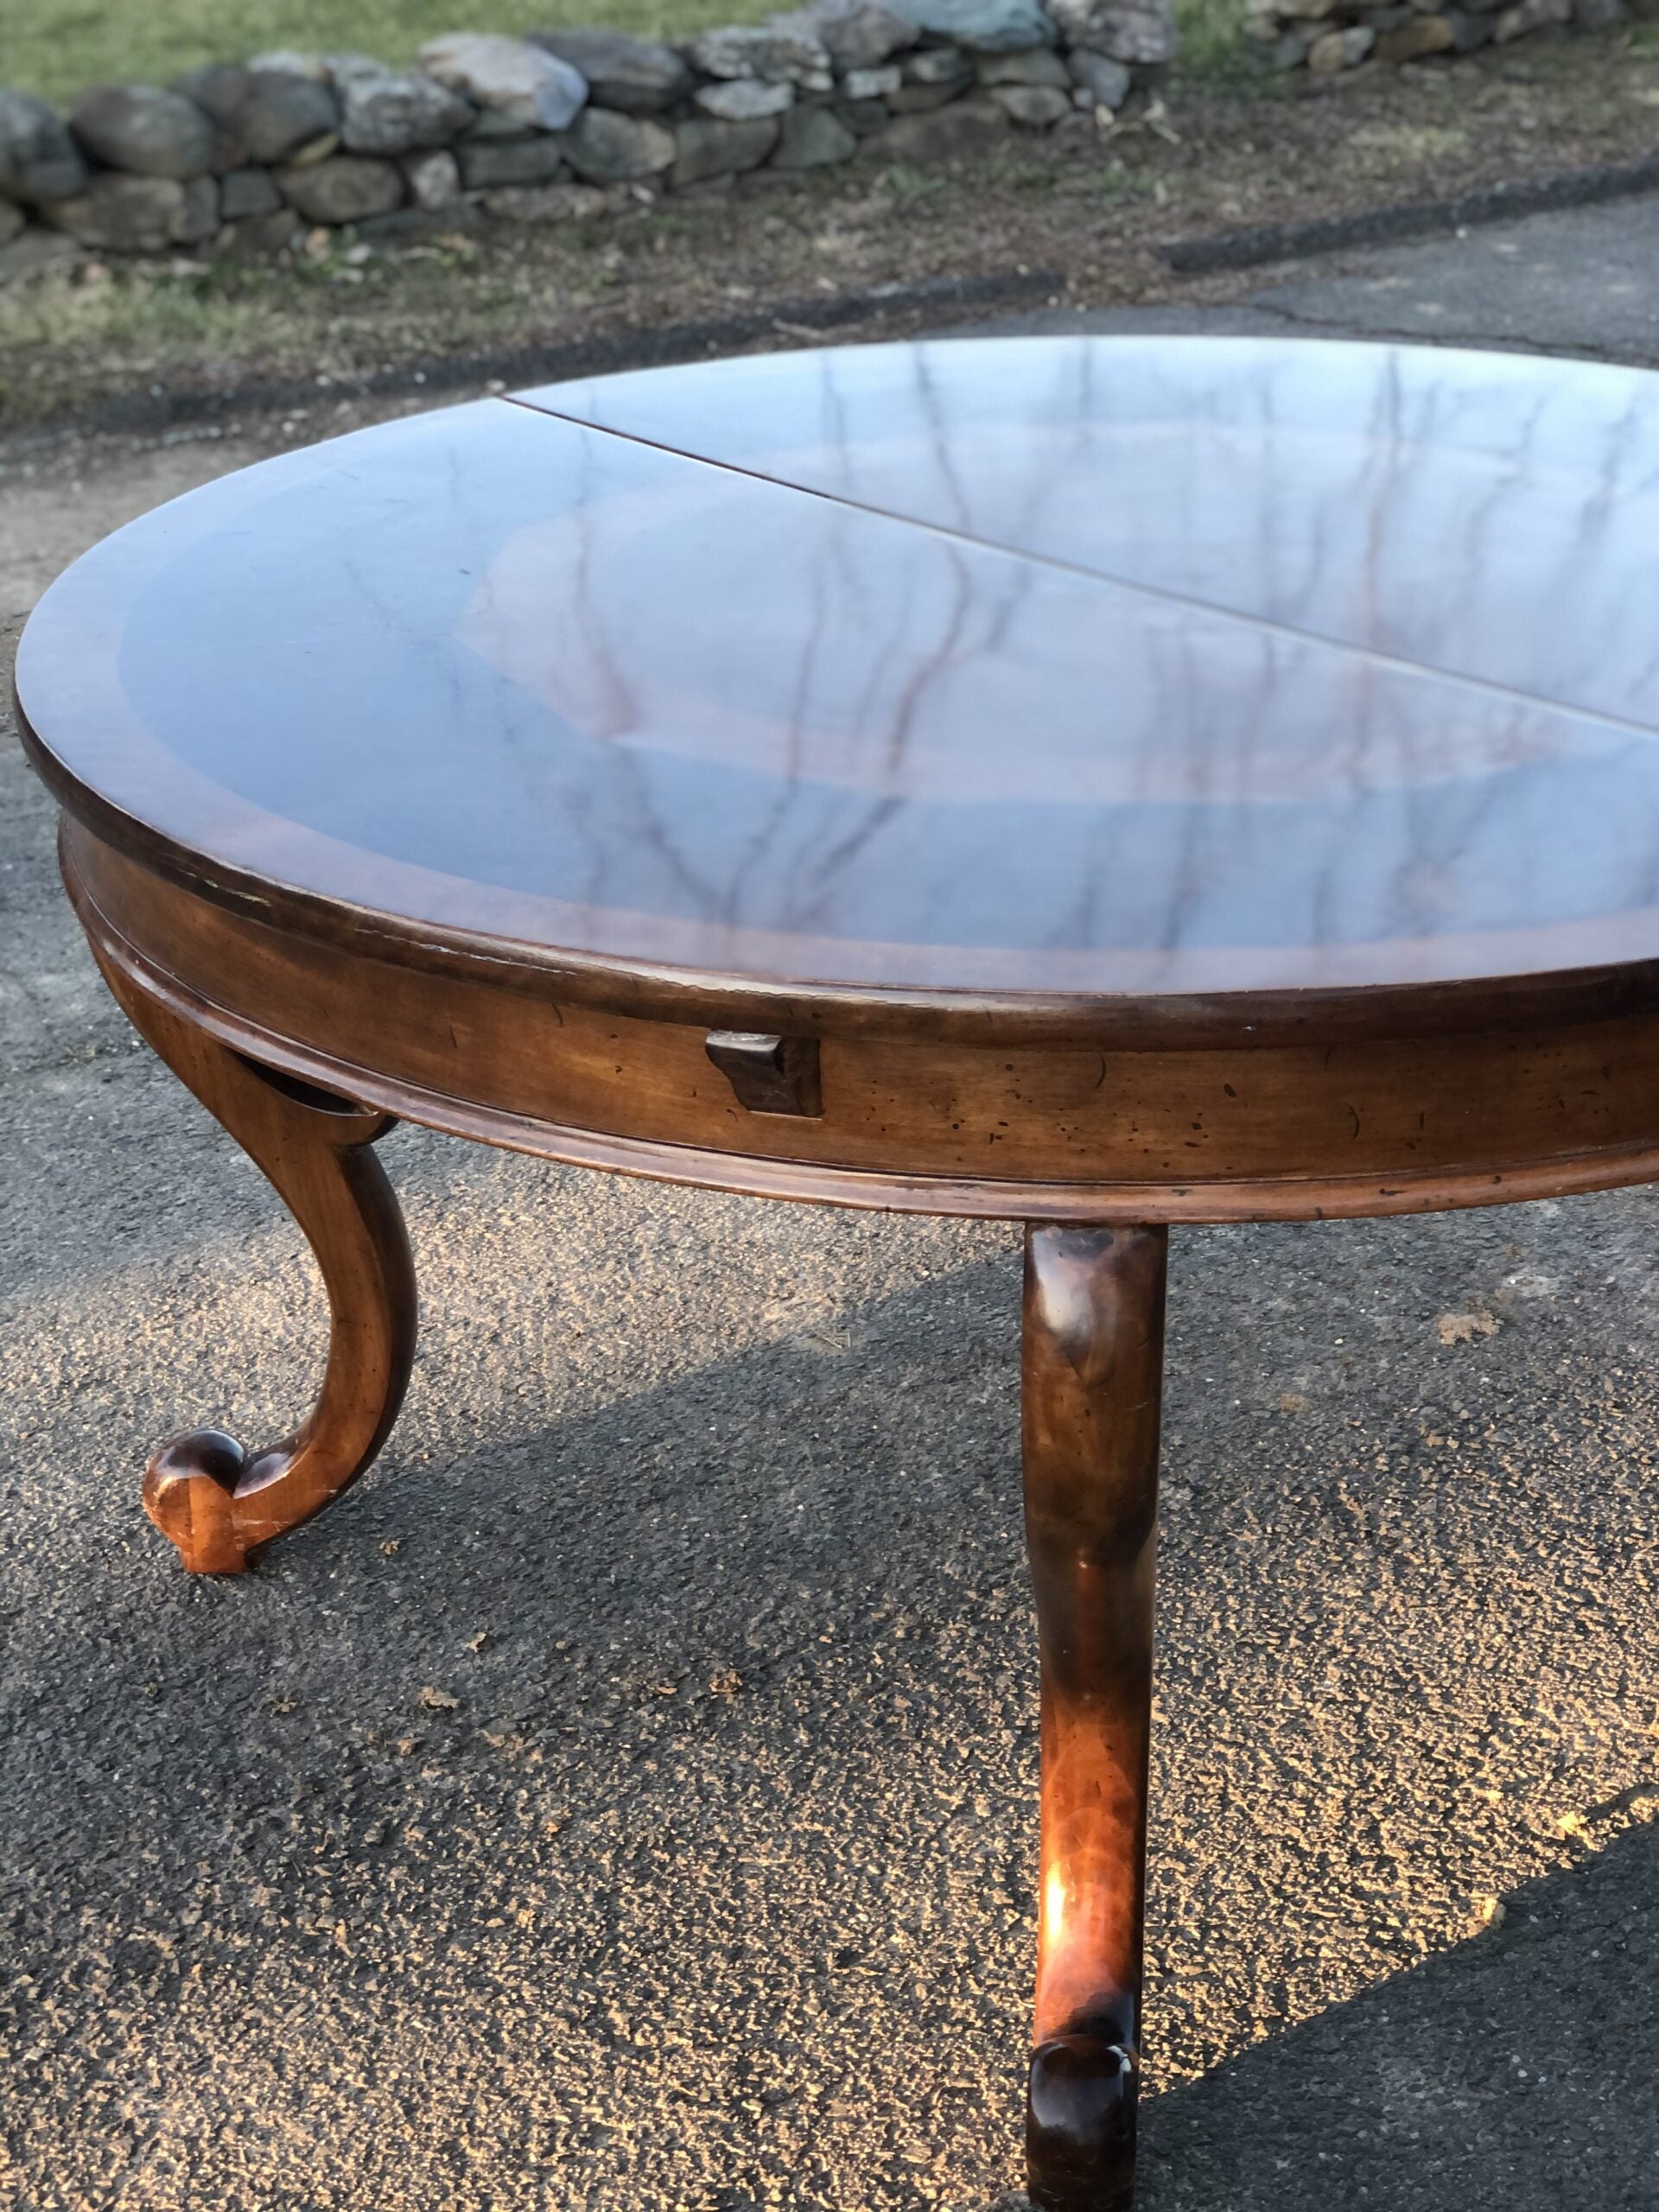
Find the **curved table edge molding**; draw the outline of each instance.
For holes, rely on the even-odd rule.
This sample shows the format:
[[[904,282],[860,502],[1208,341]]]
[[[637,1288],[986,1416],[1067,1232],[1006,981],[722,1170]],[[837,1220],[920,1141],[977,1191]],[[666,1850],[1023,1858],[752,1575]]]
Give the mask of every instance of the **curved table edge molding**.
[[[887,1211],[1027,1223],[1213,1224],[1332,1220],[1413,1214],[1582,1194],[1659,1180],[1659,1142],[1416,1178],[1287,1178],[1222,1183],[1023,1181],[988,1178],[907,1176],[721,1151],[566,1127],[396,1081],[270,1031],[220,1006],[157,966],[103,913],[82,878],[67,839],[61,855],[66,888],[88,937],[100,955],[178,1015],[232,1049],[269,1067],[430,1129],[575,1166],[734,1194]]]
[[[1472,1027],[1582,1022],[1659,1010],[1659,957],[1621,961],[1587,957],[1568,967],[1380,985],[1337,982],[1208,991],[956,990],[858,983],[797,983],[574,950],[417,921],[377,907],[356,906],[201,855],[111,804],[66,767],[32,726],[14,682],[11,699],[24,753],[73,826],[135,865],[213,905],[343,950],[362,952],[434,975],[490,978],[518,993],[639,1016],[734,1028],[779,1028],[1007,1045],[1155,1037],[1160,1045],[1229,1046],[1249,1050],[1301,1039],[1464,1035]]]

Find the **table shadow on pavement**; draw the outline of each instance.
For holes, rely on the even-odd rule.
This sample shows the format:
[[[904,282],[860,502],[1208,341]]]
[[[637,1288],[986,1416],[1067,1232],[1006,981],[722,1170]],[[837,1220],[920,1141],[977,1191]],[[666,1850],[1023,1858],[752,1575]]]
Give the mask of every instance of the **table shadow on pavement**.
[[[1580,1866],[1523,1885],[1507,1900],[1504,1923],[1294,2028],[1276,2035],[1153,2101],[1145,2113],[1142,2197],[1147,2212],[1274,2212],[1363,2205],[1368,2212],[1469,2212],[1470,2206],[1502,2205],[1514,2211],[1652,2212],[1659,2189],[1659,1828],[1630,1828]]]
[[[86,1498],[75,1565],[22,1549],[14,1570],[49,1598],[26,1622],[30,1692],[7,1763],[10,1960],[48,2003],[20,2050],[12,2151],[27,2186],[54,2172],[94,2202],[137,2173],[146,2206],[194,2208],[204,2183],[267,2212],[396,2202],[414,2212],[743,2211],[980,2212],[1017,2172],[1017,2085],[1032,1944],[1036,1700],[1017,1483],[1017,1253],[1000,1230],[971,1259],[719,1361],[536,1424],[540,1338],[505,1345],[480,1319],[493,1248],[449,1247],[455,1278],[430,1277],[434,1349],[382,1471],[238,1584],[192,1584],[111,1490],[132,1423],[158,1417],[141,1390],[111,1433],[96,1402],[53,1393],[54,1452]],[[1516,1235],[1559,1246],[1570,1220],[1647,1281],[1651,1204],[1640,1195],[1548,1213],[1183,1238],[1172,1338],[1170,1516],[1164,1555],[1152,2043],[1199,2075],[1148,2100],[1147,2206],[1218,2212],[1354,2201],[1382,2212],[1516,2212],[1560,2202],[1636,2207],[1652,2151],[1651,1835],[1513,1894],[1511,1923],[1403,1973],[1381,1939],[1320,1968],[1300,1800],[1274,1789],[1256,1752],[1313,1759],[1318,1783],[1402,1812],[1426,1857],[1438,1841],[1402,1795],[1390,1738],[1403,1710],[1452,1755],[1491,1714],[1528,1719],[1524,1668],[1470,1707],[1455,1637],[1414,1643],[1476,1584],[1522,1643],[1577,1575],[1618,1567],[1634,1520],[1598,1454],[1569,1443],[1482,1490],[1430,1452],[1367,1477],[1380,1421],[1449,1423],[1475,1395],[1476,1359],[1531,1434],[1540,1360],[1573,1406],[1573,1361],[1606,1366],[1606,1307],[1535,1300],[1459,1350],[1424,1333],[1425,1315],[1515,1266]],[[758,1271],[768,1210],[623,1192],[522,1162],[444,1179],[455,1154],[421,1140],[416,1243],[486,1187],[648,1239],[678,1222],[732,1298]],[[258,1344],[238,1322],[232,1344],[185,1344],[150,1389],[193,1412],[251,1360],[299,1383],[300,1342]],[[776,1214],[796,1277],[864,1230]],[[610,1316],[621,1381],[653,1325],[636,1299]],[[1192,1955],[1217,1978],[1184,2038],[1170,2023]],[[1325,1770],[1314,1724],[1338,1703],[1351,1741],[1344,1778]],[[1293,2000],[1274,1990],[1289,1952],[1308,1965]],[[1249,2021],[1300,2020],[1240,2053]],[[556,1281],[528,1321],[557,1333]],[[1213,1878],[1244,1859],[1251,1880],[1230,1896]],[[1646,1305],[1630,1295],[1626,1325],[1647,1348]],[[1339,1690],[1318,1682],[1313,1656],[1345,1669]],[[1375,1616],[1360,1601],[1378,1573],[1391,1596]],[[1524,1550],[1484,1541],[1526,1518]],[[1188,1952],[1166,1958],[1178,1897]],[[1273,1411],[1289,1379],[1313,1409]]]

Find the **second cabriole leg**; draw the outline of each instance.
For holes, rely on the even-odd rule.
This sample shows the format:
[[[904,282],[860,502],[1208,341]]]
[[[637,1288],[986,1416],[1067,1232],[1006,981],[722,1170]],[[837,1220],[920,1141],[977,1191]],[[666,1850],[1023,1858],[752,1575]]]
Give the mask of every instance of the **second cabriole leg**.
[[[254,1453],[219,1430],[195,1430],[163,1446],[150,1462],[144,1484],[145,1508],[193,1572],[240,1573],[253,1549],[314,1515],[368,1467],[395,1421],[410,1370],[416,1338],[416,1294],[411,1255],[397,1198],[370,1147],[393,1125],[391,1117],[254,1064],[186,1018],[104,948],[93,945],[109,987],[137,1030],[264,1171],[307,1236],[320,1266],[330,1307],[330,1341],[322,1390],[313,1409],[292,1437]]]
[[[1089,1228],[1041,1226],[1027,1230],[1023,1338],[1023,1433],[1027,1535],[1038,1611],[1041,1665],[1041,1815],[1039,1960],[1027,2112],[1028,2190],[1041,2212],[1123,2212],[1134,2197],[1157,1491],[1166,1233],[1163,1227]]]

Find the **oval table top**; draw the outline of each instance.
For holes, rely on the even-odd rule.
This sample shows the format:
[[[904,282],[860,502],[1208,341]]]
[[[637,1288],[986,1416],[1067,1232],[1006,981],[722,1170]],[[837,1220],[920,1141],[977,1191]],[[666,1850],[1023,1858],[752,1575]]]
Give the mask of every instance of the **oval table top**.
[[[130,854],[297,929],[366,915],[391,938],[499,944],[531,962],[648,975],[986,1007],[1220,998],[1237,1013],[1301,992],[1458,992],[1659,963],[1659,376],[1576,361],[1322,341],[1079,338],[916,343],[772,355],[573,383],[407,419],[264,462],[174,501],[104,541],[52,586],[24,633],[16,688],[34,753],[70,810]]]

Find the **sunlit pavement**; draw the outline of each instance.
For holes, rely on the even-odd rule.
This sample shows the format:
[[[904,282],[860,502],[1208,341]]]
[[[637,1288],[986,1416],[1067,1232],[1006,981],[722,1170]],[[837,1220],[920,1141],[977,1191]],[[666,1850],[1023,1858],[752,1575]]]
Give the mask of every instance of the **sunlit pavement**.
[[[746,2212],[753,2206],[984,2212],[1014,2184],[1035,1836],[1034,1664],[1017,1516],[1016,1236],[1003,1229],[842,1216],[591,1178],[403,1130],[382,1149],[409,1207],[427,1313],[410,1402],[374,1475],[241,1582],[191,1582],[138,1510],[138,1470],[159,1436],[203,1420],[274,1437],[312,1387],[322,1323],[297,1234],[241,1155],[131,1038],[96,981],[54,881],[49,805],[8,736],[0,763],[0,1534],[6,1740],[0,1763],[0,2199],[24,2212],[240,2204],[251,2212]],[[1173,1263],[1143,2199],[1151,2211],[1608,2212],[1659,2202],[1659,1195],[1639,1192],[1430,1220],[1180,1233]],[[1164,327],[1354,328],[1659,358],[1659,200],[1279,275],[1223,317],[1166,309]],[[7,637],[56,567],[116,521],[258,450],[251,440],[49,459],[0,501],[0,614]]]

